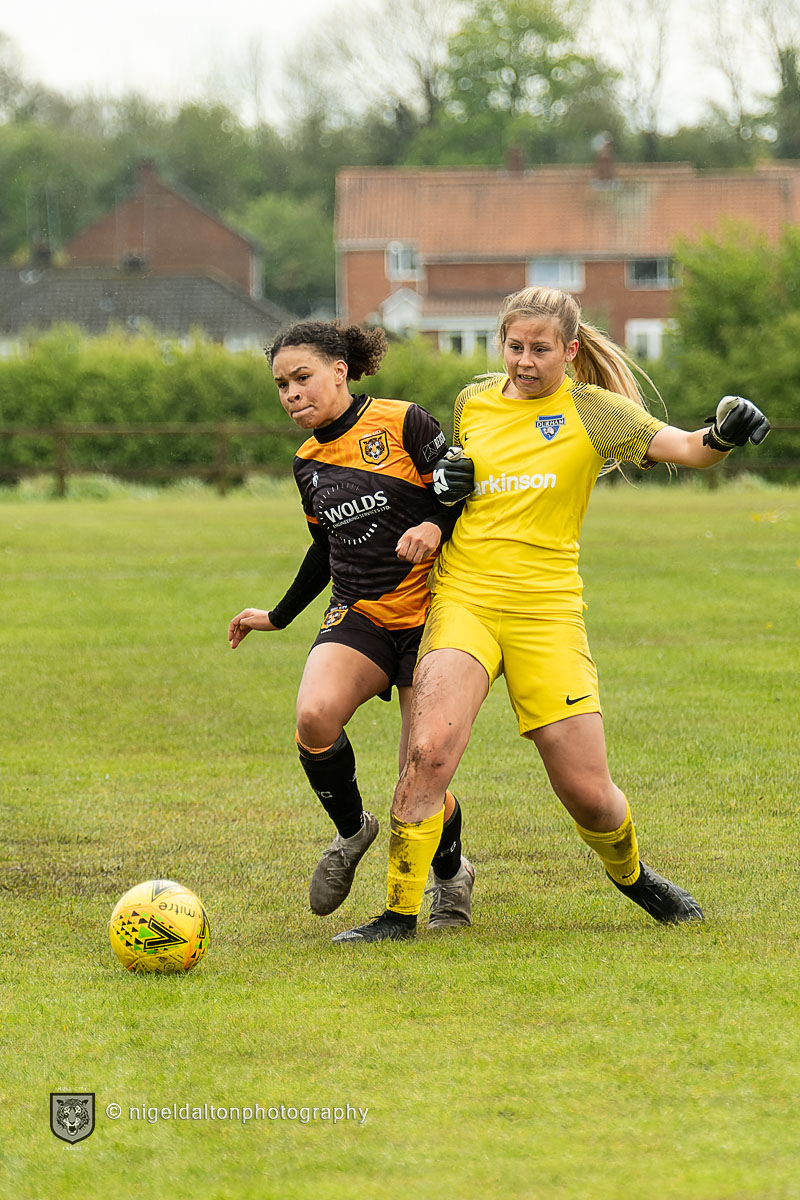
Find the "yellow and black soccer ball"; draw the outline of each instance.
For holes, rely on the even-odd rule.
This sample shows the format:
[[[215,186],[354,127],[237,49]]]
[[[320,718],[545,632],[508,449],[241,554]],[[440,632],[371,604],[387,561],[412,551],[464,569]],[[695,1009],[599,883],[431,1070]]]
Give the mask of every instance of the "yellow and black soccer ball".
[[[210,928],[206,912],[200,900],[191,890],[176,882],[167,880],[152,880],[138,884],[123,895],[112,912],[109,924],[109,935],[113,950],[125,968],[132,972],[176,973],[191,970],[205,954],[210,938]]]

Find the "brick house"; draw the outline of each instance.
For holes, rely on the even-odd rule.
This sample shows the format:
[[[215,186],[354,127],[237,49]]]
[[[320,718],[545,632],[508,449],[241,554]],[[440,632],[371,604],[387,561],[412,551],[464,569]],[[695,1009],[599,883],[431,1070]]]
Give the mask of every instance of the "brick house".
[[[678,281],[672,262],[676,241],[722,231],[726,221],[750,224],[774,242],[786,225],[800,223],[800,163],[770,163],[749,171],[699,171],[687,164],[615,164],[607,154],[591,166],[547,166],[534,169],[459,169],[363,168],[342,170],[337,177],[335,235],[337,248],[339,317],[345,321],[378,323],[398,334],[418,332],[433,338],[441,349],[467,353],[491,349],[499,303],[507,293],[535,283],[557,286],[580,297],[585,314],[640,358],[658,358]]]
[[[67,265],[54,266],[48,246],[41,248],[26,269],[0,268],[0,356],[19,353],[30,330],[44,330],[61,323],[74,323],[91,337],[113,326],[135,331],[149,327],[187,342],[196,330],[233,351],[260,350],[293,315],[260,296],[260,266],[257,244],[229,226],[212,209],[161,182],[149,161],[139,165],[137,187],[100,220],[78,233],[61,251]]]
[[[71,265],[83,267],[136,267],[154,274],[209,273],[228,281],[250,296],[257,298],[261,294],[259,257],[256,244],[229,226],[210,207],[161,182],[151,161],[139,163],[136,189],[97,222],[79,232],[63,249]]]

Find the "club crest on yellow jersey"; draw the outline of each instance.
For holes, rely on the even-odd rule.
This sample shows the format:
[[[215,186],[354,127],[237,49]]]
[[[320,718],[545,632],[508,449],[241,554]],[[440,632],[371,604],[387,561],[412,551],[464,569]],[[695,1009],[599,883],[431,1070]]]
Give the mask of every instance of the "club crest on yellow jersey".
[[[377,465],[385,461],[389,456],[388,436],[386,430],[379,430],[359,439],[359,445],[362,457],[367,464]]]
[[[535,424],[542,434],[546,441],[551,442],[565,422],[565,418],[562,413],[554,415],[543,415],[536,418]]]

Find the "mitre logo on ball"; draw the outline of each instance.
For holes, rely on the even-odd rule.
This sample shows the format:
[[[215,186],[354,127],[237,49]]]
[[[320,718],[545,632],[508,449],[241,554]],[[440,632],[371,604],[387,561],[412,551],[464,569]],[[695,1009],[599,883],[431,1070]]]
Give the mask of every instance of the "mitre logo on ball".
[[[112,913],[109,924],[109,937],[115,953],[125,967],[133,972],[175,973],[192,969],[205,953],[210,937],[210,927],[204,907],[193,891],[171,880],[152,880],[136,885],[119,900]]]

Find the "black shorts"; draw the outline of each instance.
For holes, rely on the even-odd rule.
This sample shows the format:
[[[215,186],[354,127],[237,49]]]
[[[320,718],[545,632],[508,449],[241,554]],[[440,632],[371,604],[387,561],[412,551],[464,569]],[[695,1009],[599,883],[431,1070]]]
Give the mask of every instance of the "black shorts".
[[[402,687],[411,685],[420,642],[424,625],[398,630],[390,630],[378,625],[362,614],[346,606],[333,604],[326,611],[317,636],[312,646],[334,643],[348,646],[360,652],[389,676],[389,688],[380,694],[381,699],[390,700],[392,685]]]

